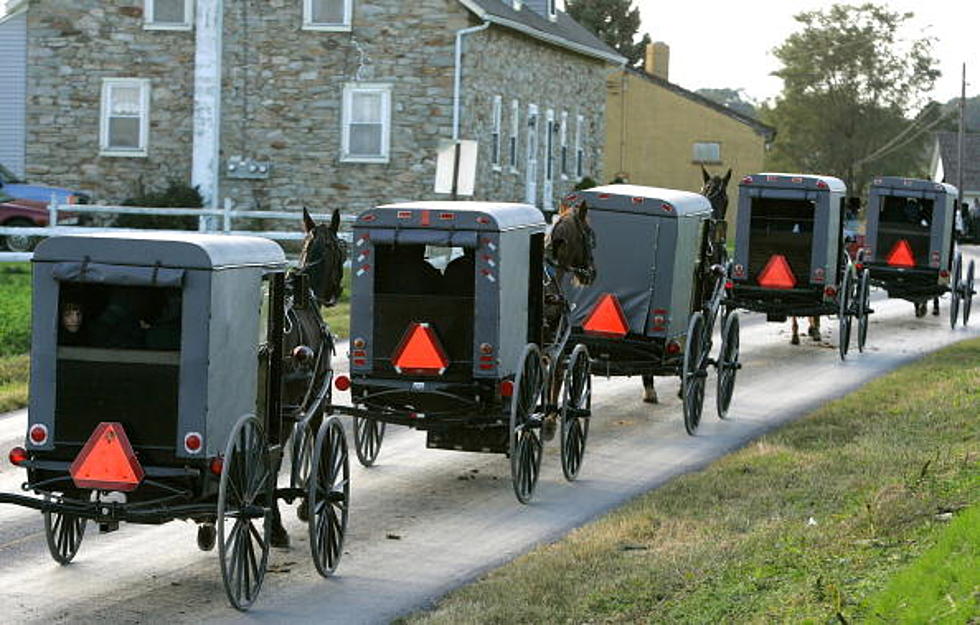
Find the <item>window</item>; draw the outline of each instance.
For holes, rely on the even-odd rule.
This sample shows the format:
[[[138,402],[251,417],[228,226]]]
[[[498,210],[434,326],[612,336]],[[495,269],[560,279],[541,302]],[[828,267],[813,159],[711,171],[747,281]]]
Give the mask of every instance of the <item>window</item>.
[[[584,177],[584,116],[578,114],[576,121],[575,150],[576,156],[576,177],[580,179]]]
[[[546,111],[546,136],[545,147],[546,151],[545,164],[545,180],[549,181],[553,180],[554,172],[554,136],[557,129],[554,117],[554,112],[551,108]]]
[[[520,127],[520,115],[519,100],[513,99],[511,105],[511,123],[508,150],[509,148],[509,165],[511,172],[517,172],[518,168],[518,139]]]
[[[716,142],[695,142],[693,148],[693,161],[703,163],[721,163],[720,148],[720,144]]]
[[[560,173],[563,180],[567,179],[568,171],[568,155],[567,138],[568,112],[562,110],[560,124]]]
[[[338,31],[351,31],[353,0],[304,0],[303,28],[309,30]]]
[[[108,156],[124,156],[145,157],[147,153],[150,84],[148,79],[118,78],[103,78],[101,101],[100,138],[100,154]]]
[[[520,11],[522,7],[522,0],[512,0],[512,6],[515,11]]]
[[[552,21],[556,21],[557,17],[557,0],[547,0],[548,17]]]
[[[193,0],[144,0],[144,28],[162,30],[188,30],[192,27],[194,14]]]
[[[391,95],[391,85],[372,83],[353,83],[345,86],[343,98],[342,160],[346,162],[365,162],[386,163],[389,159]]]
[[[501,140],[502,118],[502,99],[500,95],[494,96],[492,108],[492,113],[493,117],[492,121],[493,125],[491,145],[491,162],[494,170],[499,171],[501,162]]]

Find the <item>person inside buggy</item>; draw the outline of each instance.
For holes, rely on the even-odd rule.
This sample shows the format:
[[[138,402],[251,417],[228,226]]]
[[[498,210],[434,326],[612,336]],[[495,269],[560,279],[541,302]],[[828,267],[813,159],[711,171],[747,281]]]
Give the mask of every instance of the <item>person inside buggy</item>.
[[[110,349],[138,349],[164,351],[178,351],[180,340],[181,294],[178,288],[130,286],[82,283],[63,285],[60,298],[59,344],[65,346]]]
[[[465,297],[472,298],[474,293],[475,259],[475,248],[427,246],[422,244],[377,245],[377,260],[376,289],[379,294],[386,294]],[[425,258],[429,250],[429,257],[458,255],[446,264],[445,269],[441,271]]]

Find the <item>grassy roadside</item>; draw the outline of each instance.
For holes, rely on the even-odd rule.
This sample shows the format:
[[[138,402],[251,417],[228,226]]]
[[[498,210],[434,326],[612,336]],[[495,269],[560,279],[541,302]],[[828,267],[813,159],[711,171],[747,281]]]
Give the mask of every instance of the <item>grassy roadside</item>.
[[[0,264],[0,413],[23,407],[27,400],[27,384],[29,373],[29,358],[26,354],[30,346],[30,328],[31,276],[29,263]]]
[[[977,412],[980,401],[980,339],[950,347],[886,376],[694,474],[683,476],[551,545],[541,547],[446,597],[433,611],[404,618],[402,624],[473,623],[807,623],[900,622],[909,610],[907,592],[916,588],[928,594],[912,601],[916,606],[933,605],[937,595],[946,603],[943,611],[929,614],[938,623],[966,623],[980,613],[980,570],[968,558],[976,559],[980,530],[976,523],[963,526],[962,515],[973,514],[980,501],[980,445]],[[939,576],[929,562],[946,561],[933,550],[952,555],[950,570]],[[942,546],[964,540],[972,557]],[[915,582],[928,574],[935,584],[928,587]]]

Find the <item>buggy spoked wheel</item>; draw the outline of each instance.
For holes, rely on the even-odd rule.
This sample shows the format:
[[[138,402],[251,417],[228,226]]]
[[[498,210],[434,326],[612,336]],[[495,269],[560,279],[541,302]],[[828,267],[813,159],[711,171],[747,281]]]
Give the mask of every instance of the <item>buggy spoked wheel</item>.
[[[73,515],[49,511],[43,513],[46,540],[49,551],[53,559],[61,565],[67,565],[72,561],[79,549],[84,536],[87,520]]]
[[[512,400],[509,427],[510,436],[509,447],[512,481],[515,496],[522,503],[528,503],[533,495],[539,475],[542,452],[541,428],[543,412],[540,402],[545,374],[540,351],[535,344],[528,344],[525,349],[517,372]]]
[[[850,267],[844,269],[842,283],[838,295],[839,350],[841,360],[845,360],[849,349],[851,332],[852,314],[852,277]]]
[[[955,329],[959,316],[960,305],[962,297],[962,287],[961,283],[962,271],[962,258],[960,253],[957,253],[955,258],[951,275],[951,285],[950,292],[951,296],[950,307],[950,325],[951,329]]]
[[[972,306],[972,300],[974,292],[974,276],[975,264],[972,259],[968,266],[964,286],[962,307],[963,305],[963,325],[966,326],[969,320]]]
[[[252,605],[257,597],[265,576],[269,554],[274,482],[274,477],[262,427],[255,415],[247,415],[239,420],[233,430],[225,451],[224,463],[220,481],[216,522],[220,565],[226,593],[232,606],[243,611]]]
[[[310,419],[305,419],[295,424],[290,449],[291,459],[290,486],[295,489],[301,489],[306,487],[312,467],[312,454],[315,434],[313,433]],[[297,516],[302,521],[308,521],[308,506],[305,499],[299,502],[297,509]]]
[[[386,423],[373,419],[354,416],[353,422],[355,449],[359,462],[366,467],[372,466],[378,457],[386,428]]]
[[[682,377],[682,403],[685,429],[689,435],[694,435],[700,423],[703,407],[706,375],[705,323],[703,314],[699,311],[693,314],[689,322],[683,362]]]
[[[858,324],[857,345],[859,352],[863,353],[866,344],[869,320],[870,296],[870,270],[864,269],[861,274],[857,298],[857,314]]]
[[[307,502],[310,512],[308,523],[311,553],[317,571],[325,577],[333,573],[341,558],[348,520],[350,497],[350,473],[348,447],[343,427],[337,417],[330,417],[322,423],[316,439],[313,456],[313,467],[308,484]]]
[[[591,396],[592,385],[591,380],[591,364],[587,349],[584,345],[579,344],[573,349],[566,368],[561,408],[561,455],[563,474],[568,481],[576,480],[584,458],[590,422]]]
[[[722,329],[722,339],[717,370],[717,389],[716,400],[718,416],[723,419],[727,418],[730,405],[734,390],[737,372],[741,365],[739,361],[740,343],[740,322],[738,314],[733,312],[724,318]]]

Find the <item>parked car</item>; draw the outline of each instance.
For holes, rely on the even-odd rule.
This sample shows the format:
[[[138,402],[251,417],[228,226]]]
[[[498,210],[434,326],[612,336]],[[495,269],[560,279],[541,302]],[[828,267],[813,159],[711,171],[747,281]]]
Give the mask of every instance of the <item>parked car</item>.
[[[46,227],[49,222],[49,215],[46,202],[16,199],[5,194],[0,189],[0,227]],[[32,250],[39,237],[27,235],[7,235],[0,237],[0,247],[10,252],[26,252]],[[79,225],[79,217],[72,213],[59,213],[59,225]]]
[[[91,196],[85,192],[39,184],[31,184],[21,179],[0,163],[0,192],[15,199],[36,202],[49,203],[53,196],[59,204],[87,204],[91,202]]]

